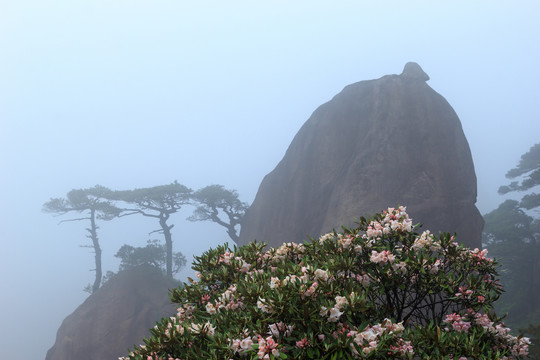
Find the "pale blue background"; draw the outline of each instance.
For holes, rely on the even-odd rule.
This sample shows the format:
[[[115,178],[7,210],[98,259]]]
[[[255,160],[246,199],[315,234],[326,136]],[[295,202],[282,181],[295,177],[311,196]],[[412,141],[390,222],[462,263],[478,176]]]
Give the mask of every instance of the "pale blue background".
[[[538,96],[540,92],[540,7],[536,1],[244,1],[0,0],[0,287],[0,327],[1,359],[40,360],[54,343],[57,326],[86,298],[82,288],[92,281],[92,253],[77,246],[85,243],[83,222],[57,225],[58,219],[41,212],[41,205],[51,197],[64,196],[69,190],[101,184],[117,190],[179,182],[196,189],[215,182],[238,190],[243,201],[251,202],[263,177],[279,162],[294,135],[314,110],[350,83],[400,72],[407,61],[417,61],[431,77],[429,84],[449,101],[460,117],[473,154],[479,185],[478,206],[483,214],[502,202],[496,191],[506,173],[532,145],[540,141]],[[112,256],[123,243],[143,246],[155,224],[149,219],[127,218],[100,225],[105,270],[116,270],[118,264]],[[228,239],[224,231],[213,223],[186,223],[189,210],[174,217],[175,248],[189,257]]]

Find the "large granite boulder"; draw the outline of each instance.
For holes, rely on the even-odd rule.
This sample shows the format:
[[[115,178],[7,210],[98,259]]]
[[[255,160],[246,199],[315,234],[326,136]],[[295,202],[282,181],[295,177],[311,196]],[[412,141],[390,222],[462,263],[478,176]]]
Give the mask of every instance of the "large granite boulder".
[[[305,123],[294,138],[281,162],[263,179],[255,199],[244,218],[240,236],[240,245],[256,239],[277,246],[284,242],[305,240],[307,235],[315,237],[342,225],[351,226],[359,216],[369,215],[391,206],[405,205],[414,223],[421,222],[433,232],[446,231],[458,234],[458,240],[471,247],[481,247],[482,218],[476,207],[477,184],[471,153],[458,116],[446,100],[425,83],[430,78],[417,63],[407,63],[401,75],[388,75],[376,80],[357,82],[346,87],[330,101],[320,106]]]
[[[136,345],[142,344],[143,338],[149,336],[149,329],[154,326],[160,318],[176,314],[175,306],[170,302],[168,289],[176,288],[178,284],[162,275],[161,271],[151,266],[142,266],[137,268],[121,272],[106,283],[97,291],[90,296],[70,315],[63,321],[58,331],[55,345],[47,352],[46,360],[92,360],[115,359],[127,355],[129,349]]]

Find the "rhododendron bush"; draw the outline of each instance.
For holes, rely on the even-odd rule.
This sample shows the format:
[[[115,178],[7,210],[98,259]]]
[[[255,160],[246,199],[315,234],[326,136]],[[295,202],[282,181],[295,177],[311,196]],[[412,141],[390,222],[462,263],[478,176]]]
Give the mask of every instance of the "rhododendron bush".
[[[503,291],[497,280],[496,262],[486,257],[486,250],[471,250],[456,243],[454,237],[447,234],[435,236],[427,230],[419,233],[403,207],[389,209],[369,219],[361,218],[357,228],[331,233],[303,243],[289,243],[265,251],[265,244],[254,243],[238,248],[223,246],[207,251],[193,263],[199,280],[171,292],[171,299],[179,305],[176,316],[163,319],[151,331],[151,336],[124,359],[183,359],[500,359],[524,358],[528,350],[528,338],[513,336],[492,311],[492,304]]]

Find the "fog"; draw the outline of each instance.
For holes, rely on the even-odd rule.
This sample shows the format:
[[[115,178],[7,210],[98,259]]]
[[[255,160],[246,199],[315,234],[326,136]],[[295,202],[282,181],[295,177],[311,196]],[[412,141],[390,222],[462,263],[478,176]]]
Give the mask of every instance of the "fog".
[[[93,253],[79,245],[87,244],[84,222],[57,223],[63,219],[41,212],[42,205],[52,197],[63,197],[72,189],[101,185],[114,189],[131,189],[179,182],[195,190],[210,184],[220,184],[239,191],[241,200],[252,203],[262,178],[277,165],[297,131],[319,105],[329,100],[347,84],[401,72],[406,61],[417,61],[431,78],[428,84],[447,99],[459,115],[473,155],[478,181],[478,208],[484,214],[503,202],[496,189],[506,182],[504,175],[532,145],[539,141],[538,95],[540,91],[540,5],[534,1],[372,1],[134,1],[0,0],[0,228],[2,251],[0,259],[0,335],[3,359],[43,360],[63,319],[88,296],[82,289],[93,280]],[[113,256],[121,245],[143,246],[156,226],[153,219],[128,217],[98,224],[105,271],[118,269],[118,260]],[[223,228],[209,222],[192,223],[185,220],[192,208],[172,216],[174,249],[185,254],[190,263],[193,255],[229,240]]]

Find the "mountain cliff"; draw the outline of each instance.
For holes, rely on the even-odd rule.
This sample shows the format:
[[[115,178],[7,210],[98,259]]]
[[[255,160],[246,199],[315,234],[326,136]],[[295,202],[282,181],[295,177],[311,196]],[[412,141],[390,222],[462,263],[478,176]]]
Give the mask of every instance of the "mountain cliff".
[[[176,311],[168,296],[168,290],[177,287],[177,283],[166,278],[160,270],[147,265],[121,272],[111,279],[89,297],[70,315],[63,321],[57,333],[56,341],[52,348],[47,352],[46,360],[92,360],[115,359],[127,355],[129,349],[136,345],[142,344],[143,338],[150,335],[148,329],[153,327],[160,318],[174,315]]]
[[[415,63],[407,63],[401,75],[388,75],[375,80],[357,82],[346,87],[330,101],[320,106],[305,123],[294,138],[285,155],[276,168],[263,179],[255,199],[243,220],[239,243],[244,244],[255,239],[277,246],[284,242],[305,240],[307,235],[316,236],[327,232],[340,225],[353,225],[353,219],[378,212],[390,206],[405,205],[412,218],[424,223],[424,228],[436,232],[440,231],[457,232],[459,240],[471,247],[481,247],[482,218],[476,207],[477,183],[471,153],[458,116],[448,102],[428,85],[429,76]]]

